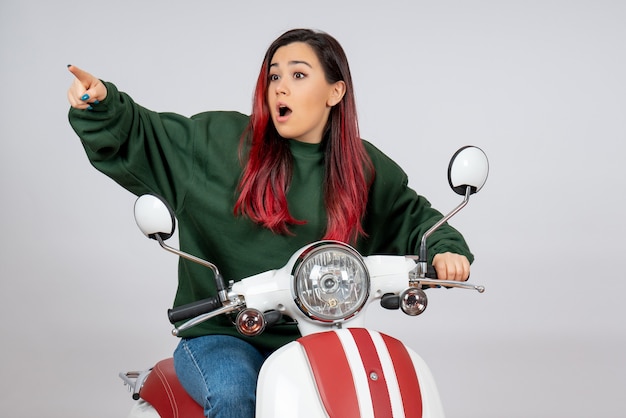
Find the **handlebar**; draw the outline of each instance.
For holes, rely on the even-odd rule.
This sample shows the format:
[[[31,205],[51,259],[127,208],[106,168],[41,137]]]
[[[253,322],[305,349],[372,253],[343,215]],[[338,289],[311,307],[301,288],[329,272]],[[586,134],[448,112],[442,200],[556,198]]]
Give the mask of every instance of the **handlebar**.
[[[171,324],[175,324],[177,322],[190,319],[215,310],[223,306],[218,296],[213,297],[194,302],[176,307],[168,310],[168,317]]]

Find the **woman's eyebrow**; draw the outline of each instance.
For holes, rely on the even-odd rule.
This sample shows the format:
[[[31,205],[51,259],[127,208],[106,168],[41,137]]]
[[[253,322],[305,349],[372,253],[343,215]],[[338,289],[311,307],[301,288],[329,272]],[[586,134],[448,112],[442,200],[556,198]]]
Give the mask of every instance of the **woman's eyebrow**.
[[[300,60],[291,60],[293,61],[289,61],[288,64],[290,66],[294,65],[303,64],[311,68],[313,67],[306,61]],[[277,67],[280,65],[277,63],[271,63],[269,68],[273,67]]]

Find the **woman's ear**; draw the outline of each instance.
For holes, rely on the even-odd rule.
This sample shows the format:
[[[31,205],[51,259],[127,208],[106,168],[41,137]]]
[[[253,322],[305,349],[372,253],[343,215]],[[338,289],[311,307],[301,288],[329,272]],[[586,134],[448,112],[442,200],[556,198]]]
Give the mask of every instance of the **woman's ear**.
[[[326,104],[330,107],[334,106],[340,102],[345,94],[346,90],[346,85],[344,81],[340,80],[331,85],[330,94]]]

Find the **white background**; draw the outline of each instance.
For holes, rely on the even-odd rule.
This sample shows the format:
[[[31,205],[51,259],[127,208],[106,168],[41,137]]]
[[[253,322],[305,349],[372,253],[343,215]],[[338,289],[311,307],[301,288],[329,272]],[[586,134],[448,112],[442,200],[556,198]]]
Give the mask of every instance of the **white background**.
[[[147,108],[190,115],[204,110],[233,109],[249,113],[253,87],[265,49],[281,32],[294,27],[311,27],[329,32],[341,42],[350,58],[360,114],[361,133],[406,169],[412,186],[445,213],[460,201],[447,187],[447,160],[460,145],[477,144],[488,154],[492,168],[487,185],[451,223],[462,230],[477,257],[471,279],[488,287],[484,294],[458,290],[430,292],[430,305],[423,317],[409,318],[397,312],[369,311],[370,325],[403,339],[424,357],[434,371],[448,417],[625,417],[626,361],[624,238],[626,107],[626,1],[317,1],[311,2],[245,1],[52,1],[4,0],[0,5],[0,142],[1,237],[0,266],[0,415],[4,417],[119,417],[127,414],[131,401],[116,373],[123,370],[142,369],[171,354],[176,343],[165,315],[175,290],[175,258],[141,236],[132,219],[133,196],[91,167],[67,120],[66,91],[72,79],[65,66],[72,63],[115,83]]]

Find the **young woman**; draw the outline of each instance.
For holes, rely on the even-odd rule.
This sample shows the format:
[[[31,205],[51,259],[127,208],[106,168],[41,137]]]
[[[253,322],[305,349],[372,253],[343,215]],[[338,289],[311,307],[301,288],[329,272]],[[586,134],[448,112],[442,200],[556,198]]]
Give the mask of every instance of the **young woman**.
[[[134,194],[155,193],[166,198],[179,220],[179,242],[182,250],[217,263],[227,280],[235,280],[284,265],[293,253],[305,244],[325,238],[346,241],[363,254],[416,254],[422,234],[443,215],[408,187],[406,174],[379,150],[359,137],[353,87],[347,59],[339,43],[328,34],[305,29],[287,31],[271,44],[264,58],[256,87],[251,117],[235,112],[205,112],[189,118],[171,113],[157,113],[141,107],[114,86],[74,66],[68,66],[75,79],[68,92],[70,124],[81,139],[91,164]],[[282,345],[299,337],[295,326],[287,323],[272,327],[259,337],[242,338],[227,320],[218,317],[182,333],[174,358],[178,378],[193,398],[204,407],[207,417],[254,417],[256,376],[266,356]],[[441,280],[466,280],[473,257],[460,233],[447,224],[433,234],[428,244],[433,264]],[[209,270],[181,259],[174,307],[216,294]]]

